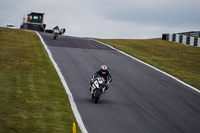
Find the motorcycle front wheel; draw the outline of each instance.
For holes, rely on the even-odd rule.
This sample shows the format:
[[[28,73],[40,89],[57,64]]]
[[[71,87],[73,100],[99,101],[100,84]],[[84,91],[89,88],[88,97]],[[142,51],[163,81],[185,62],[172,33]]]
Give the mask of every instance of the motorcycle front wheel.
[[[94,103],[97,103],[99,99],[101,94],[101,90],[99,90],[101,89],[97,90],[94,98]]]
[[[54,41],[56,39],[56,35],[54,35]]]

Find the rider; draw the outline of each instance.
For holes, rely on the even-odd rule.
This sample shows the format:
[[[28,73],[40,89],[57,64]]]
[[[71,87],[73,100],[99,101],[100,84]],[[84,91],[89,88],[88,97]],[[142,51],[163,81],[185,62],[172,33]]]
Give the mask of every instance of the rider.
[[[93,79],[98,76],[104,77],[106,81],[106,86],[105,90],[107,90],[109,88],[109,84],[112,80],[110,72],[107,70],[107,66],[106,65],[102,65],[100,70],[99,70],[93,75],[91,80],[90,83],[91,85],[93,83]]]
[[[52,29],[54,30],[56,29],[59,30],[59,27],[57,26]]]

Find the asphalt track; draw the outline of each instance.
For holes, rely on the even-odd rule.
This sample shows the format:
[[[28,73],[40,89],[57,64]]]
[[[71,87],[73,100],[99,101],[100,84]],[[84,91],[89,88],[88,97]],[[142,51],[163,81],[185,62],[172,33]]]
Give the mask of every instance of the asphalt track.
[[[84,38],[65,36],[59,36],[57,40],[53,40],[52,34],[40,33],[52,54],[54,59],[58,65],[68,85],[83,121],[86,128],[89,133],[200,133],[200,93],[199,93],[184,85],[158,71],[151,68],[106,46],[91,40]],[[94,73],[99,69],[102,64],[106,64],[112,75],[113,82],[111,83],[110,88],[100,100],[98,104],[94,104],[91,99],[91,96],[89,90],[89,81]]]

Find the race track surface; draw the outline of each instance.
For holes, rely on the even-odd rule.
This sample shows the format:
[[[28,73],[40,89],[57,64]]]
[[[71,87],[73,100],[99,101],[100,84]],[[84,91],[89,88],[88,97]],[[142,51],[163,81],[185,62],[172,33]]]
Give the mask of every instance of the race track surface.
[[[52,34],[40,33],[52,54],[54,59],[58,65],[65,79],[74,98],[76,104],[85,126],[89,133],[200,133],[200,93],[199,93],[169,77],[139,62],[116,51],[106,46],[89,39],[66,36],[59,36],[57,40],[53,40]],[[99,69],[102,64],[106,64],[112,75],[113,82],[110,84],[110,88],[100,100],[98,104],[94,104],[91,99],[91,96],[89,90],[89,81],[94,73]]]

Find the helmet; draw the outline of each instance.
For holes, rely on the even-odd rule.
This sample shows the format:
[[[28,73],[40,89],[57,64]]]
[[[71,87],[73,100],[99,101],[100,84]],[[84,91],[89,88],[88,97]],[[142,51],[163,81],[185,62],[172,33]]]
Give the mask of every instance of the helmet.
[[[107,66],[106,65],[102,65],[100,70],[102,74],[106,74],[107,70]]]

